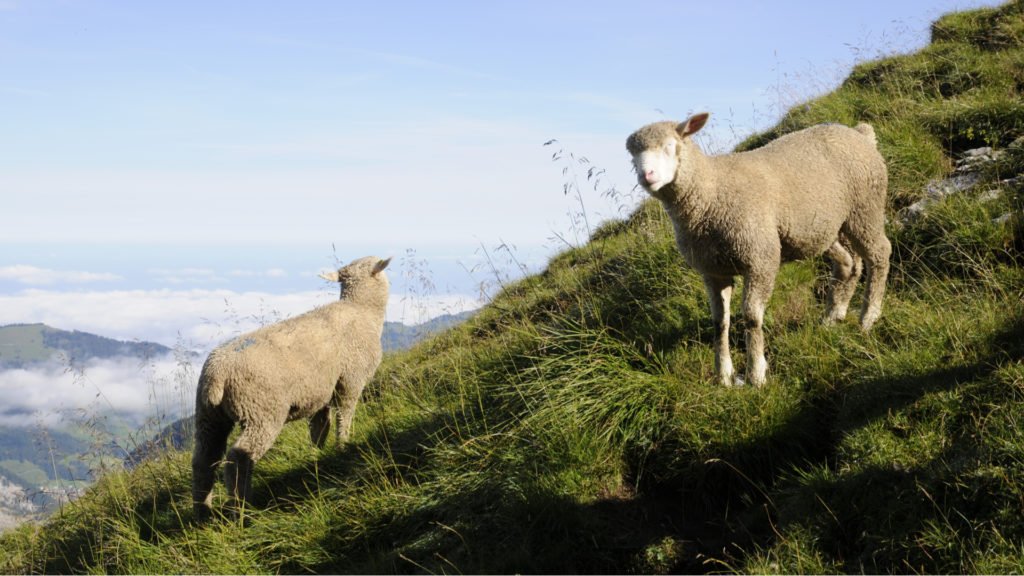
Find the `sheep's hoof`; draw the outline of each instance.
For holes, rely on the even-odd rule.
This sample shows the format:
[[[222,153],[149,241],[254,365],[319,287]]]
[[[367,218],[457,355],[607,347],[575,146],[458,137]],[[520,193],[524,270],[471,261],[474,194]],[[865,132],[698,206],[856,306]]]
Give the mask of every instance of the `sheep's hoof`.
[[[871,319],[866,323],[862,320],[860,327],[862,333],[866,334],[870,332],[872,328],[875,324],[877,320],[877,319]]]
[[[822,317],[821,321],[822,325],[828,327],[837,325],[843,323],[845,320],[847,315],[845,312],[841,314],[835,312],[831,313],[827,313]]]
[[[737,385],[746,385],[748,382],[756,388],[762,388],[766,383],[767,377],[763,375],[759,378],[749,375],[747,379],[743,379],[737,376]]]

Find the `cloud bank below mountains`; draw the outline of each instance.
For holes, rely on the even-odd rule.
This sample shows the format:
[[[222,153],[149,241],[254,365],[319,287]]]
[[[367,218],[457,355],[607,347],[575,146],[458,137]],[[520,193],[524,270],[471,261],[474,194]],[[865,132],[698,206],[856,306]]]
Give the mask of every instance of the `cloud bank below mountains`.
[[[133,358],[91,359],[83,365],[71,367],[55,360],[33,369],[12,369],[0,371],[0,426],[58,428],[99,415],[113,415],[133,426],[138,426],[156,416],[165,424],[191,412],[201,359],[180,360],[169,355],[144,362]]]
[[[0,370],[0,426],[57,428],[98,414],[112,414],[135,427],[156,416],[165,424],[192,411],[196,381],[207,350],[226,339],[334,300],[338,295],[332,290],[286,295],[259,293],[237,293],[225,290],[72,292],[61,292],[32,289],[13,295],[0,295],[0,316],[4,323],[44,323],[59,328],[81,330],[119,339],[155,341],[178,348],[179,356],[169,355],[144,361],[135,358],[89,359],[83,365],[69,366],[59,358],[29,369]],[[413,324],[446,312],[453,313],[478,307],[479,302],[458,295],[416,299],[393,296],[389,304],[388,317]],[[191,356],[185,351],[199,351]]]

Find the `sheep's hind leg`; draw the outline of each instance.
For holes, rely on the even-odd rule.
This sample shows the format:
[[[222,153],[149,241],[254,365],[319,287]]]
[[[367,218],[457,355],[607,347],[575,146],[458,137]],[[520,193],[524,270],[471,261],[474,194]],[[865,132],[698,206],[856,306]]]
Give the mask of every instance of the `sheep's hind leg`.
[[[862,307],[860,323],[863,331],[867,333],[881,315],[882,302],[886,288],[886,283],[890,265],[889,259],[891,254],[891,243],[882,233],[872,246],[866,248],[863,256],[866,263],[866,282],[865,295]]]
[[[355,411],[362,392],[362,386],[354,387],[350,387],[350,383],[346,383],[343,391],[337,393],[334,399],[335,403],[335,434],[338,445],[340,446],[348,440],[350,433]]]
[[[886,288],[886,282],[890,266],[891,244],[884,232],[884,225],[880,222],[873,227],[851,228],[846,235],[854,251],[864,259],[866,283],[860,318],[861,329],[867,333],[880,316],[882,308],[882,302]]]
[[[197,413],[195,424],[195,444],[192,460],[192,469],[193,475],[192,490],[194,515],[199,522],[209,519],[212,509],[212,492],[216,477],[216,469],[224,455],[228,437],[234,424],[229,418],[217,418],[208,414],[201,408]]]
[[[309,430],[312,443],[318,448],[323,448],[326,442],[330,427],[330,404],[313,415],[309,422]]]
[[[823,321],[827,326],[843,320],[846,316],[849,303],[854,293],[857,281],[861,273],[862,265],[862,258],[847,247],[842,240],[838,240],[828,249],[827,254],[832,263],[832,274],[829,287],[827,307]]]
[[[730,277],[726,278],[705,276],[704,281],[709,300],[712,315],[714,330],[714,347],[715,369],[716,376],[722,385],[731,386],[734,382],[734,370],[729,347],[730,307],[731,297],[734,284],[734,279]],[[736,379],[734,383],[743,383]]]
[[[286,415],[269,422],[253,422],[243,425],[243,429],[236,442],[228,452],[224,473],[224,477],[231,499],[231,506],[237,514],[243,510],[247,502],[251,501],[252,485],[252,474],[255,465],[269,449],[280,432],[286,419]]]
[[[749,382],[756,386],[761,386],[766,382],[767,364],[765,356],[763,325],[765,307],[771,295],[774,285],[774,274],[767,276],[761,276],[747,275],[744,280],[743,309],[745,324],[745,340],[747,349],[746,356],[746,372]]]

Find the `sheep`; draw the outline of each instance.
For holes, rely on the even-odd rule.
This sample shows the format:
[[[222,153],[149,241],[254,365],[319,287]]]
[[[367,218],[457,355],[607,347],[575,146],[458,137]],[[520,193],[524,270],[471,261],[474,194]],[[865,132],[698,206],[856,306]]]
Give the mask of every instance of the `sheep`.
[[[341,284],[340,300],[235,338],[212,351],[203,366],[198,383],[195,413],[195,444],[192,461],[194,513],[200,521],[210,517],[216,469],[224,455],[229,434],[237,421],[242,431],[227,455],[224,476],[234,510],[240,510],[251,496],[251,478],[254,465],[268,451],[286,422],[308,417],[311,441],[320,449],[325,445],[330,426],[330,413],[333,406],[337,443],[347,441],[355,409],[363,388],[375,372],[382,358],[381,338],[390,285],[384,271],[390,261],[367,256],[320,277]]]
[[[681,123],[666,121],[646,125],[629,136],[626,143],[641,187],[661,202],[673,222],[677,246],[687,263],[702,275],[713,316],[716,378],[725,385],[743,384],[743,378],[735,376],[729,350],[730,299],[736,275],[744,278],[742,309],[745,323],[747,381],[759,387],[766,381],[767,363],[764,355],[763,316],[781,263],[827,254],[833,265],[823,323],[832,324],[844,318],[863,266],[866,262],[866,288],[860,316],[861,330],[868,331],[880,316],[892,245],[884,232],[888,169],[878,150],[873,128],[864,122],[853,128],[836,124],[817,125],[782,137],[754,151],[706,157],[690,137],[708,121],[709,113],[698,113]]]

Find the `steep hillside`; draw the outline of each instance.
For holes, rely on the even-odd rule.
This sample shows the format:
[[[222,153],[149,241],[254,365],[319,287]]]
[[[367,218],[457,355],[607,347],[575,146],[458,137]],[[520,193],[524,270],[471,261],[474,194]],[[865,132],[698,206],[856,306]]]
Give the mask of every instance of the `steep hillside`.
[[[896,250],[883,318],[869,336],[859,332],[853,319],[828,329],[820,325],[826,264],[818,260],[785,267],[769,307],[766,330],[772,372],[765,388],[723,388],[712,383],[711,327],[701,280],[682,263],[661,207],[646,202],[627,220],[604,225],[586,246],[556,256],[545,271],[509,287],[466,323],[386,360],[363,399],[351,444],[318,452],[308,445],[304,423],[290,425],[255,473],[255,498],[245,524],[224,520],[197,527],[191,519],[189,454],[179,453],[104,477],[90,493],[40,527],[25,527],[0,537],[0,570],[15,572],[711,572],[1013,572],[1024,566],[1024,272],[1024,192],[1020,175],[1024,170],[1024,2],[946,16],[934,24],[932,44],[918,53],[860,65],[836,92],[794,108],[773,131],[750,138],[748,148],[817,121],[873,122],[892,174],[891,235]],[[973,171],[975,185],[949,195],[926,192],[929,180],[947,176],[966,149],[991,145],[993,160]],[[910,219],[903,209],[926,197],[927,209]]]

